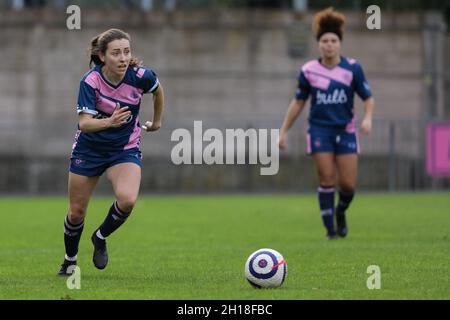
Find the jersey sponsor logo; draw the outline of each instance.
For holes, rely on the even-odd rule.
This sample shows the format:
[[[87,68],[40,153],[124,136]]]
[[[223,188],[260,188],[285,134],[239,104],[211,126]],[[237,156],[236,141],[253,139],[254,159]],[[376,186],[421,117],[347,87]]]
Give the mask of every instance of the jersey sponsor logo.
[[[319,105],[324,104],[322,105],[337,104],[345,104],[348,100],[348,98],[346,94],[344,89],[336,89],[331,93],[327,94],[326,92],[322,92],[318,89],[316,96],[316,104]]]

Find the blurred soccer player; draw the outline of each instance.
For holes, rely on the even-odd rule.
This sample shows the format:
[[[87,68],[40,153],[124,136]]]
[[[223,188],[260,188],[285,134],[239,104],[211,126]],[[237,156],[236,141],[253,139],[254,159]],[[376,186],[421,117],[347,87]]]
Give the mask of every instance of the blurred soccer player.
[[[154,131],[160,129],[164,100],[163,89],[155,73],[150,69],[143,67],[131,54],[129,34],[117,29],[110,29],[92,39],[90,50],[90,66],[95,65],[81,78],[77,110],[79,121],[70,159],[70,169],[68,181],[69,203],[69,210],[64,222],[64,238],[66,254],[58,275],[68,275],[70,271],[69,266],[76,264],[79,241],[83,230],[87,207],[93,191],[101,175],[105,172],[113,188],[115,200],[102,224],[96,229],[91,238],[94,247],[93,260],[95,267],[103,270],[109,261],[106,246],[106,238],[122,225],[131,214],[139,193],[141,174],[141,165],[139,109],[143,94],[150,92],[154,95],[153,103],[154,111],[152,124],[148,123],[147,131]]]
[[[359,146],[356,128],[356,119],[354,111],[354,92],[364,101],[365,112],[360,131],[364,134],[369,134],[372,127],[372,113],[374,106],[374,99],[360,64],[353,59],[341,56],[341,47],[345,17],[341,14],[331,9],[327,9],[315,14],[313,22],[313,31],[318,43],[320,58],[308,62],[302,66],[298,79],[298,87],[295,97],[290,103],[289,107],[280,131],[279,146],[282,151],[287,149],[287,133],[303,109],[309,96],[311,96],[311,107],[309,117],[309,127],[307,135],[307,153],[311,154],[315,165],[319,180],[318,197],[322,219],[327,231],[326,238],[332,240],[338,236],[345,237],[348,231],[345,214],[354,196],[357,177],[357,166]],[[339,201],[336,209],[334,204],[336,184],[339,189]],[[337,230],[333,221],[336,215]]]

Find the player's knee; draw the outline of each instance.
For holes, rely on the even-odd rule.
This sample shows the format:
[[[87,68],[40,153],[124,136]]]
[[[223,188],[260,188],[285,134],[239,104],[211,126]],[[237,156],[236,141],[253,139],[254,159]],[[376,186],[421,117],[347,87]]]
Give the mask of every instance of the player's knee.
[[[334,186],[335,184],[335,177],[332,175],[321,175],[319,178],[320,182],[320,185],[325,186]]]
[[[350,193],[354,193],[355,188],[355,184],[350,182],[340,182],[339,185],[339,189],[343,192],[348,194]]]
[[[355,188],[353,187],[354,188],[346,187],[340,187],[340,191],[346,194],[351,194],[355,193]]]
[[[130,213],[133,209],[137,200],[137,196],[131,195],[123,195],[119,197],[118,197],[117,201],[120,209],[121,210],[127,213]]]
[[[86,214],[86,209],[81,207],[71,206],[68,214],[70,222],[74,224],[78,224],[82,222],[83,221]]]

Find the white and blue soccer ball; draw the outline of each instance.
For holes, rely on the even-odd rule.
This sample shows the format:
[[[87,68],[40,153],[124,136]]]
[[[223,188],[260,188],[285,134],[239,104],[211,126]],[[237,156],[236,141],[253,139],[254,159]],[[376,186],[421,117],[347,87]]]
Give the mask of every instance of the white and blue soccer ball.
[[[251,285],[256,288],[275,288],[281,286],[287,276],[287,264],[284,258],[278,251],[272,249],[264,248],[254,252],[249,256],[245,265],[245,274],[246,278]]]

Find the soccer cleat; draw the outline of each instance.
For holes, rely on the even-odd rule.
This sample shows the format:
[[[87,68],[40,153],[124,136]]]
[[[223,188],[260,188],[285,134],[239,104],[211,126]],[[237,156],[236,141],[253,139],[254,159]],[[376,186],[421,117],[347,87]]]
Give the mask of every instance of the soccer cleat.
[[[337,213],[336,216],[337,230],[337,234],[341,237],[346,237],[348,230],[346,222],[345,213]]]
[[[95,231],[91,238],[92,242],[94,246],[93,258],[93,262],[96,268],[100,269],[104,269],[106,266],[108,262],[108,257],[106,245],[106,240],[99,239],[96,235],[96,231]]]
[[[69,268],[72,266],[76,266],[77,264],[77,262],[75,261],[71,261],[64,259],[64,261],[61,265],[61,267],[58,273],[56,274],[59,276],[69,276],[73,274],[74,270],[74,268]]]

